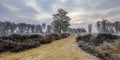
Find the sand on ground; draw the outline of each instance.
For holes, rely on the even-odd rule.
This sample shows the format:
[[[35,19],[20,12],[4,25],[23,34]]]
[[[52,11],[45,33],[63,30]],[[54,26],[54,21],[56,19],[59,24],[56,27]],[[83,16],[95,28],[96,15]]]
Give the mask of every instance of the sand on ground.
[[[8,52],[4,52],[0,54],[0,60],[94,60],[90,58],[92,57],[90,57],[82,50],[76,45],[75,40],[75,35],[72,35],[67,38],[59,40],[53,41],[53,42],[49,44],[45,44],[40,46],[36,48],[31,49],[16,53]]]

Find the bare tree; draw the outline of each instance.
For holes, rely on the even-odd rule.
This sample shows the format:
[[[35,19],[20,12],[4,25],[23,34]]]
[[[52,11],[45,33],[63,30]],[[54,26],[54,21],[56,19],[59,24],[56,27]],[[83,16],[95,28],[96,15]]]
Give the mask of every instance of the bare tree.
[[[52,31],[52,26],[48,25],[47,24],[47,28],[46,32],[50,34]]]
[[[91,33],[92,33],[92,24],[88,24],[88,32]]]
[[[4,23],[2,22],[0,22],[0,34],[4,34]]]
[[[113,33],[114,31],[114,23],[110,22],[107,22],[106,27],[106,32],[109,33]]]
[[[97,24],[98,25],[96,26],[99,34],[101,32],[100,28],[101,30],[101,21],[97,21],[96,25]]]
[[[120,32],[120,21],[115,21],[117,22],[114,22],[115,29],[117,33]]]
[[[44,23],[42,23],[42,32],[45,33],[46,24]]]
[[[107,24],[107,20],[103,19],[102,23],[101,21],[102,27],[102,32],[105,33],[107,32],[106,26]]]
[[[42,26],[41,25],[37,25],[37,29],[38,33],[42,33]]]
[[[26,31],[24,31],[26,27],[26,23],[21,23],[17,24],[17,25],[19,29],[20,34],[22,34]]]
[[[15,23],[11,23],[10,28],[10,33],[13,34],[15,32],[16,28],[16,24]]]
[[[113,33],[118,32],[116,33],[120,32],[120,28],[119,25],[120,27],[120,22],[118,21],[112,22],[106,21],[108,20],[104,20],[102,21],[98,21],[97,24],[97,28],[99,33],[102,33],[100,32],[105,33]]]
[[[35,25],[33,23],[31,26],[31,33],[35,33],[34,28],[35,30]]]
[[[43,23],[42,26],[40,25],[29,24],[23,23],[17,23],[19,24],[12,23],[8,21],[4,21],[6,22],[0,22],[0,32],[1,36],[3,33],[4,35],[9,34],[13,34],[14,33],[19,34],[28,33],[26,34],[30,33],[34,33],[32,34],[37,33],[42,33],[43,31],[41,30],[46,28],[46,24]]]

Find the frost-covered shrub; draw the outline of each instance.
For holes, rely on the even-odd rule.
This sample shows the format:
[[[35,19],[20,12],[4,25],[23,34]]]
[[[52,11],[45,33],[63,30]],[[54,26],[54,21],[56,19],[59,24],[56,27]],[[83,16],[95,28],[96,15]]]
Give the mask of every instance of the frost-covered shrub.
[[[98,34],[97,36],[91,35],[87,34],[89,35],[85,35],[76,37],[76,39],[77,45],[87,52],[96,56],[102,59],[103,60],[120,60],[120,54],[119,56],[120,52],[120,37],[115,35],[109,34]]]

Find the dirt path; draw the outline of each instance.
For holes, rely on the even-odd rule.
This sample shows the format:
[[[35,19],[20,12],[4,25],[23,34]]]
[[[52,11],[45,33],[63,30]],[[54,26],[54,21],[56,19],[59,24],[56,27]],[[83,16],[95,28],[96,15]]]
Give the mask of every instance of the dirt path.
[[[0,60],[94,60],[92,59],[88,56],[87,57],[86,53],[76,46],[75,41],[75,36],[73,35],[69,36],[68,38],[60,40],[55,41],[49,44],[41,45],[40,47],[31,49],[30,50],[26,50],[18,53],[5,52],[0,54]]]

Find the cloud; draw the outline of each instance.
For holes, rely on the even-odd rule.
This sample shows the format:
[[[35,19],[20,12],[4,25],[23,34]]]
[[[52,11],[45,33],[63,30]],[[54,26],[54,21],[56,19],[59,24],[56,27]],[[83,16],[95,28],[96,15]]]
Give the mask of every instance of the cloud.
[[[73,25],[75,25],[83,23],[83,21],[79,20],[72,20],[69,22]]]
[[[2,4],[11,11],[13,12],[18,10],[18,9],[8,4],[4,3]]]
[[[9,0],[0,0],[0,21],[11,21],[19,23],[17,22],[23,22],[23,21],[27,23],[29,23],[40,24],[46,22],[44,23],[49,23],[49,24],[53,21],[52,18],[52,14],[53,14],[57,13],[57,9],[62,8],[68,12],[68,17],[69,15],[72,20],[69,22],[71,23],[71,27],[82,27],[82,26],[87,28],[87,24],[91,23],[95,24],[95,22],[103,19],[103,18],[107,19],[111,21],[115,21],[120,19],[119,16],[120,18],[120,3],[119,5],[120,0],[51,0],[53,1],[49,0],[13,0],[15,1]]]

